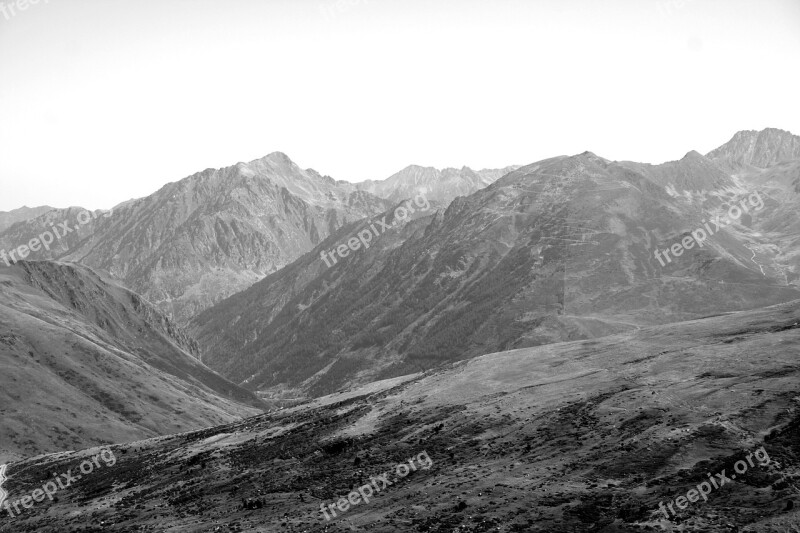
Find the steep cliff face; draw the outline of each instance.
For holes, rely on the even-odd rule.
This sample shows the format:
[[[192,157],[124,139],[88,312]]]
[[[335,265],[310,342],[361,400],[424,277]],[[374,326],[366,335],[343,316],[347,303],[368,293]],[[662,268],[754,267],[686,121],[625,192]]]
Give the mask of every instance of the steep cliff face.
[[[259,412],[265,405],[252,394],[210,370],[196,358],[197,345],[170,320],[137,295],[84,266],[75,264],[25,261],[9,267],[0,264],[0,366],[4,374],[0,400],[0,461],[43,453],[146,438],[228,422]]]
[[[314,171],[301,169],[282,153],[275,153],[261,159],[221,169],[210,169],[165,186],[153,195],[121,204],[108,213],[93,217],[85,224],[78,224],[81,209],[54,210],[41,217],[15,226],[0,236],[0,248],[11,250],[66,221],[71,231],[53,242],[49,250],[41,249],[31,254],[27,259],[60,259],[79,262],[110,273],[180,322],[227,296],[241,290],[299,257],[344,224],[385,210],[390,205],[387,201],[320,175]]]

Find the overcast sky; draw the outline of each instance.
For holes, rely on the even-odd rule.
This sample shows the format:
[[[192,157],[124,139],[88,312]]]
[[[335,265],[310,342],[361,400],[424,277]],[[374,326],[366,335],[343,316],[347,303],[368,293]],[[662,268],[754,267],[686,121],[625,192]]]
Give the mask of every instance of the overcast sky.
[[[205,168],[227,166],[281,150],[301,166],[344,180],[384,179],[407,165],[493,168],[588,150],[610,159],[657,163],[680,158],[692,148],[704,153],[728,140],[737,130],[779,127],[800,135],[800,0],[586,0],[211,0],[40,0],[36,5],[0,0],[0,210],[37,205],[107,208],[134,197],[140,197]]]

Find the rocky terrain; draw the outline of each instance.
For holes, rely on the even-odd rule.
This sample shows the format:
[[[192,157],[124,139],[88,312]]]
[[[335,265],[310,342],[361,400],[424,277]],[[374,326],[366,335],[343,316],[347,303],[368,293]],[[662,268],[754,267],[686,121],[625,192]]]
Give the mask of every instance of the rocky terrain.
[[[0,463],[42,453],[83,448],[99,444],[120,443],[225,423],[260,412],[266,406],[250,393],[216,374],[197,359],[197,343],[139,296],[88,268],[74,264],[23,261],[11,267],[0,265],[0,366],[3,376],[0,391]]]
[[[800,383],[796,356],[800,347],[800,301],[768,308],[637,330],[594,340],[562,343],[486,355],[428,372],[384,381],[218,427],[111,447],[118,460],[58,494],[56,503],[46,501],[0,521],[0,532],[158,531],[183,532],[396,532],[673,531],[696,532],[788,532],[800,528],[800,470]],[[8,465],[10,501],[39,487],[52,473],[73,469],[97,449],[34,458]],[[667,519],[658,504],[672,502],[723,470],[730,481]],[[385,473],[391,485],[376,481],[377,496],[326,519],[320,506],[332,504]],[[735,478],[735,463],[761,447],[766,458]],[[395,466],[425,453],[431,468],[405,472]]]

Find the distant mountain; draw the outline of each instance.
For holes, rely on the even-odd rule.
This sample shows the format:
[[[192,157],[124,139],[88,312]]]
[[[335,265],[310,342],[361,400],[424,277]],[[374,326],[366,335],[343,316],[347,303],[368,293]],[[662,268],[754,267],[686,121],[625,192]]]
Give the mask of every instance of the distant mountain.
[[[196,359],[197,343],[139,296],[84,266],[63,263],[22,261],[11,267],[0,265],[0,359],[3,375],[0,397],[0,463],[20,457],[181,432],[230,421],[259,412],[265,405],[249,392],[224,379]]]
[[[422,193],[430,200],[446,206],[457,196],[467,196],[489,185],[507,173],[520,167],[512,166],[501,169],[487,169],[475,171],[466,166],[461,169],[449,168],[441,170],[431,167],[424,167],[411,165],[384,180],[374,181],[370,180],[355,184],[358,189],[367,191],[379,197],[387,199],[395,203]]]
[[[110,447],[118,460],[112,467],[99,469],[57,496],[59,501],[39,504],[15,517],[3,516],[6,531],[48,533],[90,530],[115,532],[148,531],[379,531],[383,533],[434,532],[622,532],[679,530],[685,532],[784,532],[796,530],[800,446],[799,371],[800,301],[769,308],[668,325],[649,327],[604,338],[494,353],[417,375],[410,375],[327,396],[301,406],[187,434]],[[37,489],[52,473],[74,469],[97,449],[35,458],[9,465],[7,487],[14,500]],[[709,477],[721,482],[726,475],[725,487],[712,486]]]
[[[10,250],[63,223],[72,229],[70,233],[54,241],[49,251],[43,249],[31,254],[28,259],[56,259],[79,262],[110,273],[180,322],[227,296],[245,288],[267,275],[278,270],[312,248],[343,225],[386,210],[390,203],[371,194],[322,176],[313,170],[302,170],[283,153],[274,153],[261,159],[221,169],[209,169],[164,187],[148,197],[126,202],[80,226],[77,221],[83,210],[76,208],[51,211],[39,218],[16,225],[0,235],[0,249]]]
[[[739,171],[748,167],[767,168],[779,163],[795,160],[800,160],[800,137],[783,130],[770,128],[759,131],[750,130],[737,132],[730,141],[718,148],[708,153],[707,157],[713,160],[723,167],[732,171]]]
[[[752,197],[748,184],[734,180],[708,158],[693,152],[678,161],[657,165],[611,162],[588,152],[570,157],[557,157],[520,168],[472,195],[454,200],[447,209],[414,221],[327,269],[319,254],[357,232],[360,224],[349,225],[286,268],[196,316],[190,328],[202,346],[203,361],[237,383],[274,393],[319,395],[378,378],[395,376],[496,351],[606,335],[647,325],[686,320],[728,311],[751,309],[799,298],[798,265],[775,262],[774,238],[754,230],[779,204],[766,196],[737,222],[667,262],[654,254],[684,240],[716,214]]]
[[[12,225],[18,222],[33,219],[53,209],[52,207],[47,206],[43,206],[31,208],[24,206],[21,208],[6,212],[0,212],[0,232],[4,231]]]

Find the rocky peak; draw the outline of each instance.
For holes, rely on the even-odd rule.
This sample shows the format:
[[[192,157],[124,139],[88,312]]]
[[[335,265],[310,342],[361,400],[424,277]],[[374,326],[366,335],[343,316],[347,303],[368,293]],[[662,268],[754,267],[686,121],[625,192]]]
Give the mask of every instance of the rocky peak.
[[[729,169],[734,170],[747,167],[767,168],[782,162],[800,159],[800,138],[787,131],[774,128],[767,128],[761,131],[749,130],[739,131],[725,144],[707,154],[710,159]]]

